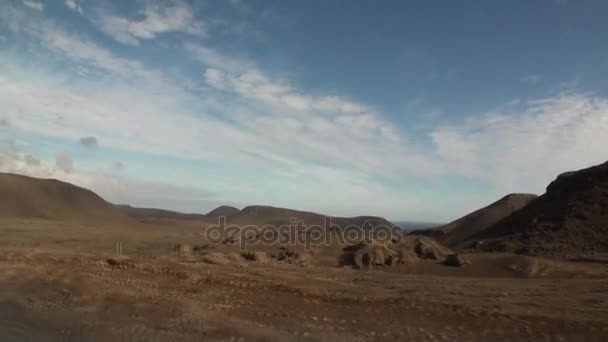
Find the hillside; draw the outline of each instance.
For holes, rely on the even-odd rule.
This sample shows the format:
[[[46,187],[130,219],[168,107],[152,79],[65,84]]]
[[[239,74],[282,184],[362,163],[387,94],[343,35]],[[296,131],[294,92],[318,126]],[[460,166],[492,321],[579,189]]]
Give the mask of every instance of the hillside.
[[[89,190],[67,183],[52,179],[40,179],[14,174],[0,173],[0,218],[41,218],[61,220],[88,220],[92,219],[108,221],[129,219],[122,212],[93,192]]]
[[[92,191],[67,183],[52,179],[39,179],[19,175],[0,173],[0,217],[5,218],[17,217],[22,218],[42,218],[59,220],[88,219],[93,219],[97,221],[132,220],[143,222],[172,222],[215,223],[220,216],[227,216],[228,223],[246,225],[289,225],[291,217],[303,221],[305,225],[324,225],[326,216],[321,214],[267,206],[249,206],[240,211],[236,208],[228,206],[221,206],[211,211],[207,214],[187,214],[166,210],[150,208],[138,208],[127,205],[115,205],[107,202]],[[338,217],[331,217],[331,223],[335,226],[345,227],[349,225],[363,226],[365,222],[369,222],[374,228],[380,225],[391,227],[391,223],[383,218],[368,216],[350,218]]]
[[[126,215],[139,221],[144,222],[164,220],[183,221],[205,221],[207,216],[200,214],[188,214],[167,210],[151,208],[139,208],[126,205],[116,205],[116,207]]]
[[[531,194],[519,194],[516,193],[507,195],[495,202],[485,207],[475,211],[465,216],[447,224],[427,231],[417,231],[411,235],[426,235],[431,236],[447,246],[451,247],[455,247],[473,235],[478,233],[490,227],[499,221],[524,207],[539,196]]]
[[[225,217],[227,218],[237,214],[241,211],[240,210],[234,207],[228,206],[221,206],[217,208],[216,208],[209,212],[205,215],[207,219],[217,220],[220,217]]]
[[[324,226],[325,222],[327,216],[317,213],[267,206],[248,206],[238,213],[231,216],[227,221],[232,224],[249,224],[261,226],[266,225],[273,225],[278,226],[291,224],[290,219],[302,220],[304,225],[315,225]],[[331,217],[331,221],[332,225],[344,228],[351,225],[363,226],[367,220],[373,228],[382,225],[389,227],[393,226],[391,222],[383,218],[371,216],[360,216],[358,217]]]
[[[608,162],[600,165],[577,171],[562,174],[547,187],[547,192],[521,210],[502,220],[493,226],[473,236],[470,240],[486,240],[481,249],[515,252],[520,254],[539,255],[593,254],[597,252],[608,253]]]

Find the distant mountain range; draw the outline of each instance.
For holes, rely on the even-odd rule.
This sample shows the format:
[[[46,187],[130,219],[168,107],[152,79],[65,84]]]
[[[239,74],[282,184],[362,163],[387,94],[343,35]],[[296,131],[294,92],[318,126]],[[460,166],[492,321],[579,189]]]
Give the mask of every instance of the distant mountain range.
[[[225,217],[228,224],[251,225],[263,226],[268,225],[288,225],[294,223],[290,220],[302,221],[304,225],[324,225],[328,216],[322,214],[268,206],[248,206],[241,210],[227,206],[221,206],[205,214],[188,214],[153,208],[138,208],[127,205],[115,205],[107,202],[99,196],[91,191],[71,184],[51,179],[39,179],[20,175],[0,173],[0,217],[42,218],[57,220],[87,220],[94,219],[98,221],[110,220],[135,221],[146,223],[181,222],[213,224],[217,223],[220,216]],[[368,221],[372,229],[381,225],[392,228],[393,224],[384,218],[371,216],[359,216],[357,217],[330,217],[332,225],[342,227],[351,225],[364,226]]]
[[[447,224],[433,228],[434,223],[401,221],[395,223],[407,231],[414,230],[409,234],[430,236],[449,247],[458,249],[475,248],[486,251],[501,251],[535,255],[558,255],[608,253],[608,162],[600,165],[577,171],[562,174],[547,187],[546,193],[539,197],[529,194],[510,194],[485,207]],[[289,225],[294,223],[292,219],[301,220],[306,225],[324,225],[328,217],[322,214],[268,206],[248,206],[241,210],[227,206],[221,206],[206,214],[186,214],[158,209],[135,208],[130,206],[111,204],[89,190],[56,180],[33,178],[19,175],[0,173],[0,218],[34,218],[56,220],[74,220],[102,222],[149,222],[156,223],[171,222],[215,224],[220,216],[226,217],[226,224],[249,225]],[[394,227],[393,223],[381,217],[367,216],[352,217],[331,217],[331,222],[334,227],[344,228],[350,225],[363,226],[368,222],[371,230],[379,226]]]

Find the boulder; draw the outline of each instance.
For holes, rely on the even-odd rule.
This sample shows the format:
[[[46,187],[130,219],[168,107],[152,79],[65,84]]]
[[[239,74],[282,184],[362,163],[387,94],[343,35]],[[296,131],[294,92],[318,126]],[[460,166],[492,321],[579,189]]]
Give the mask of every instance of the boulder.
[[[431,238],[423,236],[407,236],[398,244],[391,247],[396,250],[398,254],[403,257],[398,261],[401,263],[405,263],[413,261],[417,259],[427,259],[439,262],[443,262],[447,255],[454,254],[452,250],[442,245]]]
[[[444,263],[447,257],[454,254],[452,250],[442,245],[430,238],[422,236],[405,236],[400,242],[396,243],[391,242],[386,244],[382,243],[373,242],[369,244],[362,242],[356,245],[345,247],[340,258],[340,266],[351,266],[358,269],[367,269],[376,266],[384,267],[393,265],[398,263],[405,264],[415,262],[422,260],[431,260],[440,263]]]
[[[470,263],[466,258],[460,255],[456,254],[451,254],[446,256],[444,261],[443,264],[447,266],[457,267],[461,267]]]
[[[393,265],[396,260],[396,254],[388,245],[382,244],[375,244],[367,245],[362,243],[358,245],[345,248],[345,251],[340,261],[341,266],[352,266],[358,269],[370,269],[374,267],[384,267]]]
[[[293,264],[301,266],[309,266],[312,261],[312,253],[308,252],[297,251],[293,249],[284,247],[280,247],[277,251],[270,254],[271,258],[276,261],[284,263]]]
[[[242,253],[241,251],[241,256],[247,261],[260,263],[262,264],[266,264],[270,262],[271,258],[267,253],[258,251],[243,251]]]
[[[180,257],[191,257],[192,255],[193,249],[191,245],[187,244],[179,244],[176,246],[176,250],[177,250]]]
[[[239,265],[243,264],[243,258],[239,254],[235,253],[228,253],[228,254],[216,252],[205,253],[201,258],[200,261],[208,264],[223,265]]]

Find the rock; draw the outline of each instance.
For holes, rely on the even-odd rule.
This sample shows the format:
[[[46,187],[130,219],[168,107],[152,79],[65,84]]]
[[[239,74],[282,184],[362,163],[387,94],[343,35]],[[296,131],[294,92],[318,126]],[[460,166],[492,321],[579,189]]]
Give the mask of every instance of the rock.
[[[176,246],[176,250],[177,250],[180,257],[191,257],[192,255],[193,249],[191,245],[187,244],[179,244]]]
[[[470,263],[466,258],[460,255],[456,254],[451,254],[446,256],[444,261],[443,264],[447,266],[458,267],[460,267]]]
[[[514,264],[512,264],[508,266],[507,265],[506,270],[513,272],[521,272],[522,270],[523,269],[519,266]]]
[[[237,253],[226,253],[214,252],[210,252],[205,254],[201,257],[200,261],[208,264],[223,265],[233,265],[241,267],[245,265],[243,257]]]
[[[417,259],[428,259],[443,263],[447,255],[454,254],[452,250],[442,245],[436,241],[430,238],[422,236],[407,236],[398,244],[391,248],[396,249],[398,254],[403,256],[403,260],[399,260],[402,264],[416,260],[412,257],[415,255]]]
[[[271,258],[267,253],[258,251],[243,251],[242,253],[241,251],[241,256],[247,261],[253,262],[257,262],[262,264],[266,264],[270,262]]]
[[[392,243],[385,244],[374,242],[368,244],[362,243],[344,248],[340,261],[340,266],[351,266],[358,269],[372,268],[376,266],[384,267],[393,265],[397,263],[410,263],[422,260],[431,260],[443,263],[448,255],[455,254],[452,250],[442,245],[430,238],[422,236],[406,236],[398,244]]]
[[[342,266],[350,265],[358,269],[365,269],[372,268],[375,266],[380,266],[380,267],[393,265],[396,260],[396,253],[386,245],[382,244],[374,244],[370,245],[360,244],[349,250],[347,250],[343,256],[341,262]]]
[[[292,264],[304,267],[310,266],[311,262],[312,264],[313,257],[312,253],[307,251],[297,251],[293,249],[284,247],[280,247],[277,251],[270,254],[270,256],[274,261],[290,264]]]

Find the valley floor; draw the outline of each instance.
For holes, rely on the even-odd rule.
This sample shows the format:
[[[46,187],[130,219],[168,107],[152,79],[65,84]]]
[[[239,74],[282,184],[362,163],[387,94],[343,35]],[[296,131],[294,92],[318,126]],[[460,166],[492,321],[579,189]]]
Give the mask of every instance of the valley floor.
[[[314,267],[307,269],[289,265],[273,265],[221,266],[138,259],[111,264],[101,257],[77,255],[60,255],[4,251],[0,256],[0,332],[2,341],[19,340],[133,340],[150,341],[159,340],[274,341],[291,340],[314,341],[578,341],[604,341],[608,335],[608,282],[604,279],[519,279],[425,276]]]
[[[503,272],[505,258],[487,255],[470,255],[473,263],[469,268],[451,268],[430,264],[408,269],[375,270],[364,271],[318,265],[305,268],[293,265],[252,263],[229,265],[212,265],[178,259],[176,255],[143,253],[131,255],[128,259],[108,259],[112,256],[92,249],[58,248],[58,244],[47,246],[38,240],[33,247],[26,244],[37,240],[15,225],[5,224],[0,227],[4,239],[0,244],[0,341],[168,341],[404,341],[605,341],[608,337],[608,280],[606,264],[571,264],[581,272],[514,275]],[[501,271],[486,273],[480,265],[496,265]],[[49,223],[43,240],[53,241],[53,229]],[[164,235],[157,245],[147,241],[150,246],[174,243]],[[72,235],[73,241],[88,241],[84,236]]]

